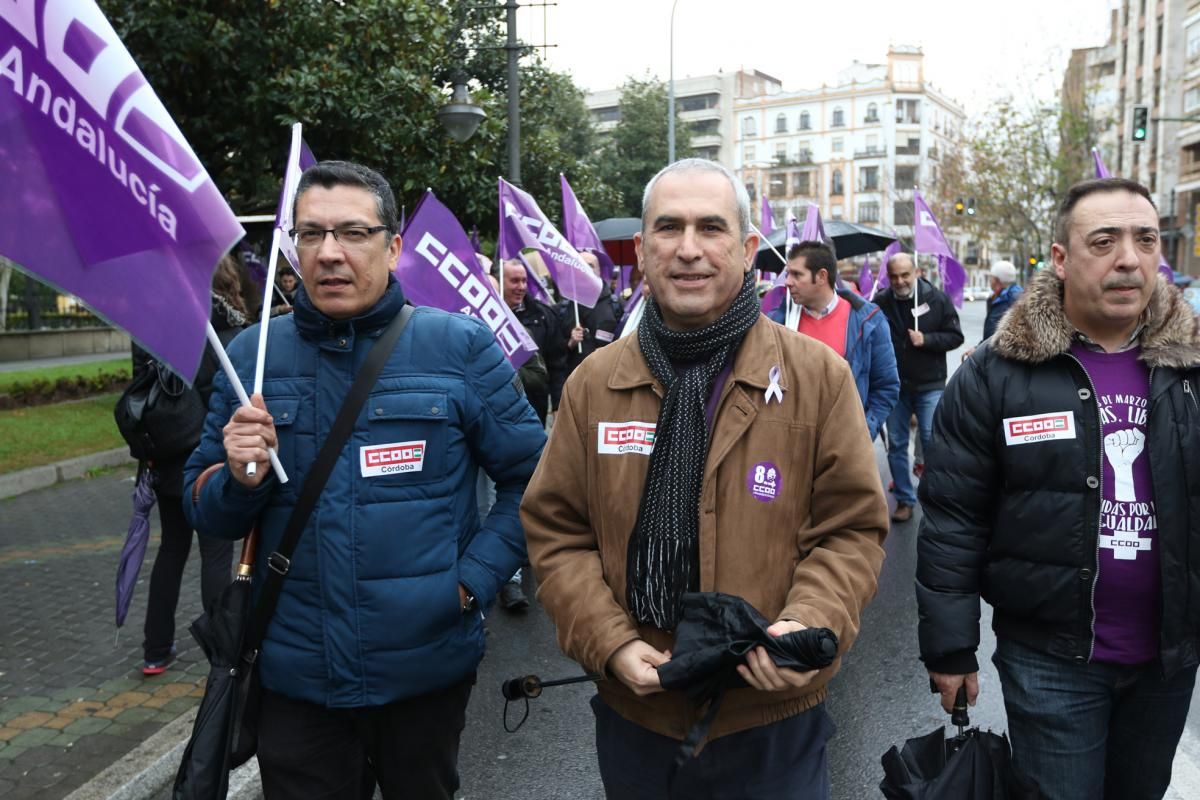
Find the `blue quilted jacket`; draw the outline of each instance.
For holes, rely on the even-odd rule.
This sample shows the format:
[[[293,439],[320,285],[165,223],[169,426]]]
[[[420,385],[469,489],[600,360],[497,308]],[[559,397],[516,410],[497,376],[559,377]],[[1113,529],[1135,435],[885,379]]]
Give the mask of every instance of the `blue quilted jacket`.
[[[480,320],[423,307],[416,310],[364,406],[297,547],[260,655],[261,680],[266,689],[331,708],[374,706],[435,691],[460,682],[477,668],[484,650],[481,610],[462,615],[457,587],[460,581],[486,608],[526,556],[518,506],[545,442],[544,432],[490,331]],[[277,547],[302,484],[370,347],[406,301],[395,278],[373,309],[351,320],[334,321],[318,313],[302,290],[297,294],[294,314],[272,319],[262,393],[279,437],[279,456],[290,480],[281,484],[273,474],[254,490],[247,490],[223,467],[205,483],[197,504],[191,503],[192,485],[205,466],[226,461],[222,432],[238,401],[223,374],[217,374],[203,437],[185,470],[185,510],[201,534],[233,539],[242,537],[255,516],[263,525],[253,583],[261,588],[267,555]],[[252,326],[231,344],[228,352],[245,386],[252,386],[259,326]],[[475,499],[477,469],[484,469],[497,485],[497,500],[486,520],[479,520]]]

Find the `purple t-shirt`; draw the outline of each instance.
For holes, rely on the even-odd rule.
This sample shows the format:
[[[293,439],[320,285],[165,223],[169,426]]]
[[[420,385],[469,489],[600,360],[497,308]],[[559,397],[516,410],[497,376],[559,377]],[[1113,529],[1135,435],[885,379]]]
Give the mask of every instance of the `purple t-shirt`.
[[[1080,360],[1095,385],[1103,433],[1103,467],[1098,569],[1094,600],[1096,618],[1094,661],[1139,665],[1157,658],[1161,608],[1161,575],[1156,512],[1148,456],[1145,450],[1149,389],[1149,370],[1139,359],[1140,347],[1118,353],[1098,353],[1075,343],[1070,352]]]

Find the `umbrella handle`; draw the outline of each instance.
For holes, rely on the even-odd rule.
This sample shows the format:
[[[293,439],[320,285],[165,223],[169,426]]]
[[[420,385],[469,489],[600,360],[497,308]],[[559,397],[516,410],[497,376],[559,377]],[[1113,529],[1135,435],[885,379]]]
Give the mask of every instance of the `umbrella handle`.
[[[237,572],[238,576],[250,577],[257,549],[259,530],[259,526],[256,521],[250,531],[243,540],[243,544]]]
[[[959,687],[952,707],[951,716],[951,724],[958,726],[960,736],[963,730],[970,724],[968,713],[968,705],[966,688],[965,684]]]

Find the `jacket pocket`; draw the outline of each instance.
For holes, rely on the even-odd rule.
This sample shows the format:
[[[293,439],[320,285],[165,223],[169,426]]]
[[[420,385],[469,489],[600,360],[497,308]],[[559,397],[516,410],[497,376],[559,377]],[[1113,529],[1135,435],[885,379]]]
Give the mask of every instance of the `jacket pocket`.
[[[300,430],[297,421],[300,411],[300,398],[295,396],[264,397],[265,405],[272,416],[277,438],[277,449],[279,460],[288,476],[288,483],[282,486],[289,488],[299,487],[298,476],[298,464],[303,462],[299,458],[298,450],[302,446],[299,440]]]
[[[434,391],[398,391],[370,395],[367,406],[368,426],[368,444],[359,448],[359,473],[371,486],[417,486],[440,480],[444,477],[447,459],[449,419],[446,393]]]

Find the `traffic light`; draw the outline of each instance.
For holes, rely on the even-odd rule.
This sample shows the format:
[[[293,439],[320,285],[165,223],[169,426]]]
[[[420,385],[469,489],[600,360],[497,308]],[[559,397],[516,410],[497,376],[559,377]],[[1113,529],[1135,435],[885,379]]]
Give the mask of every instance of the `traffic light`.
[[[1038,263],[1038,258],[1035,256],[1029,256],[1028,262],[1031,268],[1036,268]]]
[[[962,215],[966,207],[963,198],[959,197],[956,201],[955,206],[954,205],[956,215]]]
[[[975,203],[975,198],[971,197],[967,199],[966,211],[967,215],[974,216],[976,212]]]
[[[1132,111],[1132,116],[1131,139],[1135,142],[1142,142],[1146,140],[1148,135],[1149,109],[1147,105],[1134,105]]]

